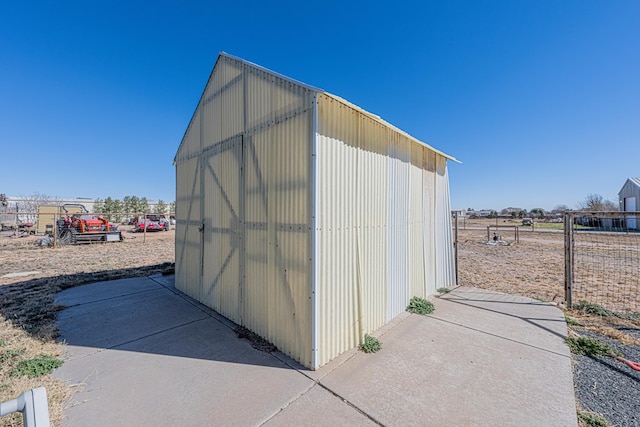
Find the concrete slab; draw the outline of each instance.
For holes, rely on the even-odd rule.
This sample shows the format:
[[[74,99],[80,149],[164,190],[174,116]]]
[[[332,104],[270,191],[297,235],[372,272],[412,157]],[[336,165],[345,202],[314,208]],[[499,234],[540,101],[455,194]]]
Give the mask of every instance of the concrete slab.
[[[111,348],[146,336],[209,317],[206,313],[184,299],[155,283],[155,289],[140,292],[114,296],[113,298],[102,298],[95,301],[73,306],[60,312],[58,316],[58,321],[61,339],[67,343],[68,358],[80,357],[100,349]],[[85,296],[78,296],[74,301],[80,301]],[[115,293],[119,293],[117,288],[113,288]],[[82,293],[87,291],[79,287]]]
[[[562,336],[548,331],[547,326],[563,316],[557,308],[535,304],[529,315],[545,326],[513,317],[511,307],[503,314],[499,314],[503,294],[482,291],[474,293],[474,298],[482,300],[479,308],[441,299],[434,300],[435,314],[428,316],[411,315],[381,336],[382,350],[375,354],[359,353],[324,377],[321,383],[383,425],[489,425],[512,426],[577,426],[570,356],[566,345],[562,346]],[[448,298],[462,298],[468,290],[463,288],[453,292]],[[538,341],[536,347],[529,344],[521,337],[535,337]],[[545,341],[536,329],[544,331]],[[486,310],[486,303],[496,310]]]
[[[158,290],[158,283],[151,279],[146,277],[139,277],[137,278],[130,278],[99,282],[76,287],[65,290],[57,294],[55,298],[56,304],[67,307],[114,298],[151,290]]]
[[[313,382],[270,355],[253,349],[247,341],[239,340],[230,329],[213,319],[207,318],[78,359],[66,362],[55,374],[57,378],[84,385],[66,412],[65,426],[156,425],[202,426],[207,425],[258,425],[277,414],[313,386]]]
[[[316,427],[325,426],[329,427],[342,426],[373,426],[377,425],[376,423],[321,386],[317,384],[298,399],[293,402],[279,413],[262,425],[271,427],[274,426],[312,426]]]
[[[460,325],[477,330],[483,333],[494,334],[528,345],[567,354],[567,347],[564,340],[567,334],[566,321],[562,312],[553,305],[523,297],[478,289],[460,287],[452,293],[446,294],[437,300],[442,301],[440,309],[432,314],[431,317],[456,322]]]
[[[174,289],[172,276],[157,276],[116,284],[74,288],[60,294],[61,300],[74,305],[59,314],[62,337],[69,343],[65,364],[53,375],[82,387],[67,410],[63,426],[158,425],[372,425],[512,425],[577,426],[570,357],[563,339],[567,329],[561,312],[554,307],[531,300],[462,287],[435,301],[436,312],[428,317],[404,313],[373,334],[384,343],[381,352],[370,355],[350,350],[317,371],[308,371],[282,353],[263,353],[235,336],[233,323]]]

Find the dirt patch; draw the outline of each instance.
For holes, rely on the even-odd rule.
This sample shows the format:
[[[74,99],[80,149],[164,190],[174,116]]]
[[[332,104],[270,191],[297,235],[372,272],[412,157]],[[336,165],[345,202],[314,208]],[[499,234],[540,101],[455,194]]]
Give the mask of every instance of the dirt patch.
[[[273,344],[251,331],[246,328],[241,326],[237,326],[234,331],[238,338],[247,340],[251,343],[252,347],[258,350],[268,352],[274,352],[278,351],[277,347]]]
[[[474,229],[459,230],[458,236],[459,246],[459,284],[526,296],[535,299],[559,303],[564,300],[564,236],[562,232],[520,232],[518,244],[512,236],[505,233],[500,237],[509,245],[500,245],[488,244],[486,228],[479,227]]]

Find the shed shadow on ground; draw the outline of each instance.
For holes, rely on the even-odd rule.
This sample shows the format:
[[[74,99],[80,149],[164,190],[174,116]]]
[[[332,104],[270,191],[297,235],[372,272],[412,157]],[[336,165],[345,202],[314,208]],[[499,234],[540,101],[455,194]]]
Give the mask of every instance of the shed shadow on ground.
[[[174,264],[166,262],[158,264],[128,268],[69,274],[34,278],[14,283],[0,284],[0,314],[15,327],[23,330],[36,339],[45,340],[54,340],[58,334],[56,322],[57,313],[65,307],[55,303],[55,298],[58,293],[70,288],[102,281],[111,281],[125,278],[144,277],[172,270]]]
[[[237,325],[214,311],[175,289],[173,275],[159,275],[95,283],[61,292],[56,297],[56,303],[67,308],[58,312],[59,339],[66,344],[66,360],[74,360],[108,350],[122,351],[230,363],[245,364],[287,369],[306,370],[303,366],[278,351],[270,352],[262,350],[271,347],[257,336],[247,335],[247,330],[241,331],[241,339],[236,332]]]

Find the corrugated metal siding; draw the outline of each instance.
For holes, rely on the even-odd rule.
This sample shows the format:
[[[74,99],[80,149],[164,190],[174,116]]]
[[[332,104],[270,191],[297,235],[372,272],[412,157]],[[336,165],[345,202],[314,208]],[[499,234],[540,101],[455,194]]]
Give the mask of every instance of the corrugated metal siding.
[[[436,198],[436,159],[438,156],[435,152],[425,149],[423,154],[424,158],[423,189],[423,210],[426,214],[424,218],[423,239],[423,253],[425,274],[426,292],[427,295],[434,294],[437,288],[436,283],[436,269],[433,267],[436,265],[437,241],[435,236],[436,218],[435,214],[437,205]],[[440,250],[447,250],[445,248]]]
[[[411,156],[411,150],[410,143],[400,135],[392,133],[390,137],[388,160],[388,193],[387,206],[388,212],[387,231],[388,235],[387,242],[387,262],[388,266],[387,289],[387,320],[390,320],[406,309],[408,298],[409,249],[408,243],[409,199],[409,163]]]
[[[240,223],[242,211],[241,200],[243,196],[241,179],[242,155],[242,137],[240,136],[216,145],[212,150],[207,151],[204,160],[203,183],[205,191],[203,216],[205,227],[203,235],[203,285],[201,301],[235,322],[240,323],[241,311],[239,310],[241,282],[242,232]]]
[[[427,224],[429,214],[425,214],[424,207],[424,196],[423,177],[425,173],[424,168],[424,156],[426,148],[417,144],[409,142],[411,147],[411,161],[409,165],[408,212],[408,251],[410,255],[408,258],[408,297],[418,296],[423,298],[427,296],[426,285],[424,255],[424,231]],[[406,308],[406,300],[403,308]]]
[[[305,365],[310,366],[312,357],[311,298],[311,255],[310,166],[313,118],[313,91],[237,59],[220,55],[194,117],[202,117],[199,134],[194,133],[194,119],[183,141],[200,138],[199,150],[186,150],[199,144],[182,144],[175,161],[180,183],[177,187],[178,199],[191,204],[193,213],[189,229],[177,226],[177,259],[176,286],[235,322],[256,332]],[[187,165],[197,160],[203,167],[195,169]],[[198,224],[204,224],[203,234],[198,231]],[[187,181],[196,183],[196,187],[186,185]],[[200,197],[200,184],[204,190]]]
[[[200,222],[200,211],[201,203],[199,158],[193,158],[180,163],[176,170],[176,258],[175,262],[176,274],[175,282],[177,289],[196,299],[200,299],[200,285],[201,235],[198,229]]]
[[[200,119],[201,115],[199,109],[197,109],[185,134],[179,150],[176,155],[175,160],[177,164],[181,163],[201,152],[201,123]]]
[[[317,311],[319,352],[317,361],[320,366],[342,352],[359,344],[362,335],[383,325],[386,321],[387,294],[386,289],[388,265],[387,261],[388,179],[388,128],[330,97],[319,94],[316,181],[316,229],[317,265],[316,282],[318,306]]]
[[[317,249],[316,258],[317,265],[316,270],[318,341],[318,361],[320,365],[346,349],[355,347],[359,342],[359,316],[357,253],[355,219],[357,209],[356,174],[356,161],[358,149],[359,117],[354,111],[322,95],[318,95],[318,122],[316,180],[316,245]],[[351,141],[350,145],[342,141]]]
[[[360,114],[361,130],[356,172],[358,189],[356,195],[358,216],[356,229],[358,237],[358,268],[362,291],[362,329],[361,333],[375,330],[386,322],[386,315],[387,297],[385,292],[379,292],[385,287],[388,267],[386,261],[387,236],[386,225],[388,220],[387,203],[388,192],[384,190],[388,179],[387,169],[388,129],[384,126]]]
[[[310,143],[309,139],[312,111],[287,119],[248,138],[245,149],[246,263],[246,294],[243,324],[265,337],[286,353],[308,366],[311,360],[311,257],[309,252],[311,235],[311,214],[309,210],[310,185],[309,181]]]
[[[453,243],[449,187],[448,170],[445,157],[440,156],[436,156],[436,199],[435,222],[435,233],[434,250],[436,254],[436,287],[448,287],[455,286],[455,265],[453,249]]]
[[[318,339],[319,347],[317,365],[321,366],[337,355],[359,344],[363,334],[373,331],[404,310],[411,296],[426,296],[445,284],[453,265],[444,265],[452,260],[449,206],[443,192],[448,190],[445,162],[443,177],[437,176],[436,161],[446,162],[445,157],[413,141],[405,135],[385,126],[379,121],[329,95],[318,94],[318,115],[316,171],[316,274]],[[448,242],[444,230],[448,230]]]

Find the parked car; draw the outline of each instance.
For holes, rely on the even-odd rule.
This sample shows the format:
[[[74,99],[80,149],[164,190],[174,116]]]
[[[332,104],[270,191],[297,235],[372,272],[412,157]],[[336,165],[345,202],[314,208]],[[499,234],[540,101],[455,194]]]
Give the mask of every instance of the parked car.
[[[164,217],[160,215],[147,215],[146,222],[146,231],[168,231],[170,225],[168,220]],[[145,229],[145,222],[139,221],[135,226],[135,231],[139,232],[143,232]]]

